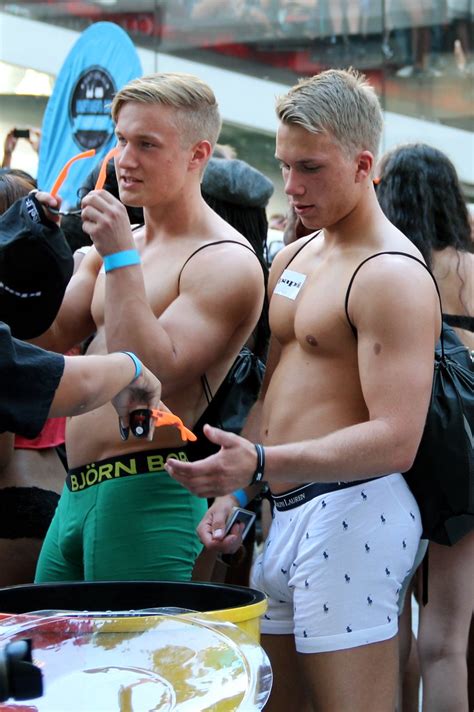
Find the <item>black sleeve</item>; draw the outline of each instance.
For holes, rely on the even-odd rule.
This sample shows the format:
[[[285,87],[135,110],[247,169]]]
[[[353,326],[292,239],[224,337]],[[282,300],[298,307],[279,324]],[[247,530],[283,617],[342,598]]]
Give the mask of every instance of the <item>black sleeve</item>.
[[[46,419],[57,388],[63,374],[65,362],[63,356],[42,349],[12,337],[8,326],[0,321],[0,374],[2,386],[0,390],[0,432],[10,431],[31,439],[38,435]]]

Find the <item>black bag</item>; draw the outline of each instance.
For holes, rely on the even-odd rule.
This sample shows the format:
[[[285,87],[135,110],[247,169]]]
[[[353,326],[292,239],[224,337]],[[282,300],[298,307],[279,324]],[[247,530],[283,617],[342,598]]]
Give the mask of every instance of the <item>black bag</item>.
[[[240,433],[250,410],[258,398],[264,375],[265,365],[249,348],[243,347],[237,357],[223,382],[213,397],[206,375],[202,377],[203,388],[208,402],[208,406],[204,414],[206,418],[205,422],[225,430],[238,434]]]
[[[423,537],[440,544],[453,545],[474,528],[474,458],[473,441],[474,407],[474,365],[469,352],[452,329],[443,322],[441,339],[436,348],[433,387],[427,418],[421,442],[412,468],[404,476],[419,505],[423,526]]]
[[[239,434],[251,409],[258,397],[262,383],[265,369],[264,363],[246,347],[242,347],[231,368],[214,396],[211,391],[206,376],[202,376],[201,380],[208,404],[206,409],[192,429],[198,440],[187,444],[187,455],[191,461],[207,457],[218,451],[219,447],[210,442],[203,433],[203,426],[207,423],[214,426]]]
[[[403,474],[420,507],[423,528],[423,537],[440,544],[453,545],[474,528],[474,463],[473,440],[474,414],[474,365],[468,348],[464,346],[453,330],[443,322],[441,338],[436,347],[434,357],[434,375],[431,398],[424,430],[414,463],[410,470]],[[424,263],[412,255],[401,252],[385,252],[372,255],[361,263],[352,276],[346,295],[346,315],[352,330],[357,334],[348,316],[348,297],[355,276],[362,264],[380,254],[404,255],[420,263],[429,273],[433,279],[441,305],[441,298],[435,278]]]

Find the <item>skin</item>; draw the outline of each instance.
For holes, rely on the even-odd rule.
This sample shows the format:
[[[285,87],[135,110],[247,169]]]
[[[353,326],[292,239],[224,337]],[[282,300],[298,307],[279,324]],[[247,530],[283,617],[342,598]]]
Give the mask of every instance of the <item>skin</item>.
[[[265,478],[273,493],[284,492],[299,483],[317,481],[354,480],[408,469],[414,459],[425,421],[433,374],[433,349],[440,329],[439,308],[433,283],[423,267],[404,257],[381,256],[363,266],[350,292],[349,315],[359,334],[356,342],[344,315],[344,297],[351,275],[364,258],[382,250],[400,250],[420,257],[415,247],[382,215],[372,185],[373,156],[368,150],[349,154],[328,134],[313,134],[298,126],[280,124],[277,135],[276,156],[281,162],[286,194],[305,227],[324,230],[293,262],[290,269],[308,276],[295,301],[276,294],[271,299],[270,316],[273,338],[262,396],[250,428],[254,438],[260,421],[259,440],[265,445],[266,459]],[[301,655],[295,653],[292,636],[263,636],[275,672],[275,685],[269,706],[270,711],[294,709],[294,685],[289,689],[284,681],[304,677],[307,700],[300,700],[298,709],[392,712],[395,704],[398,664],[397,638],[344,651]],[[169,461],[166,469],[190,490],[203,496],[225,495],[248,484],[257,464],[255,448],[249,440],[209,427],[205,434],[222,448],[215,456],[192,464]],[[216,500],[198,529],[204,545],[226,549],[239,542],[238,532],[222,540],[223,521],[236,500],[232,495]],[[269,283],[270,295],[287,263],[307,237],[285,248],[274,260]]]
[[[187,139],[175,126],[173,108],[129,102],[121,107],[116,126],[119,149],[115,162],[121,199],[125,204],[144,207],[145,226],[132,234],[124,205],[105,191],[91,191],[82,202],[83,227],[96,245],[85,257],[71,281],[57,319],[50,331],[41,337],[41,344],[59,351],[66,350],[89,334],[97,332],[87,353],[94,354],[121,349],[132,350],[161,380],[166,404],[191,428],[207,405],[200,380],[201,374],[206,373],[213,393],[256,324],[263,301],[263,282],[260,265],[248,250],[232,244],[214,246],[196,255],[183,272],[178,293],[178,276],[184,261],[200,246],[215,240],[230,239],[249,244],[205,204],[200,194],[200,178],[213,148],[208,141]],[[75,418],[68,429],[67,445],[70,467],[131,451],[130,445],[117,438],[115,416],[108,405],[95,411]],[[114,270],[106,275],[101,272],[101,257],[136,247],[141,255],[141,265]],[[153,442],[135,441],[133,451],[176,446],[182,442],[176,428],[156,429]],[[49,196],[38,194],[44,202],[52,206],[56,201]]]

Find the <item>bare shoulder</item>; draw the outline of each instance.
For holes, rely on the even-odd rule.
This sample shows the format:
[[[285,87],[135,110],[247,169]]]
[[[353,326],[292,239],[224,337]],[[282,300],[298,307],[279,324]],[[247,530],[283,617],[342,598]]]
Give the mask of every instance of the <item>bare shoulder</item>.
[[[417,254],[408,254],[381,254],[367,261],[356,274],[350,293],[348,304],[349,317],[357,328],[361,325],[386,320],[405,319],[409,316],[416,317],[436,318],[440,311],[439,302],[434,280]]]
[[[263,269],[253,248],[247,240],[235,231],[224,233],[197,246],[188,257],[181,273],[180,282],[180,291],[193,290],[198,287],[201,292],[220,290],[227,294],[249,290],[254,297],[264,288]]]

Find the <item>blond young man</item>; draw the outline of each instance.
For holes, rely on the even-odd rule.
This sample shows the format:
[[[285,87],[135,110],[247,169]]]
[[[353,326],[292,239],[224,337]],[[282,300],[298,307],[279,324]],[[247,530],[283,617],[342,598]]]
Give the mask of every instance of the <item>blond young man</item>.
[[[191,429],[207,405],[200,378],[205,374],[214,393],[256,324],[262,307],[264,287],[261,266],[244,238],[216,215],[201,198],[200,181],[222,125],[213,91],[197,77],[180,74],[157,74],[132,81],[115,96],[112,107],[119,150],[115,159],[121,202],[104,190],[92,191],[82,201],[82,225],[96,246],[86,255],[68,288],[61,310],[51,329],[40,340],[41,345],[62,352],[95,332],[87,354],[97,354],[124,349],[131,350],[161,379],[165,404]],[[168,454],[187,460],[187,448],[175,427],[156,428],[153,441],[119,439],[116,418],[108,405],[92,412],[72,419],[67,431],[67,450],[70,470],[56,514],[45,541],[37,569],[37,580],[152,579],[189,580],[201,545],[194,530],[206,510],[207,502],[192,495],[163,470]],[[144,208],[144,226],[132,233],[124,204]],[[52,208],[58,203],[53,197],[40,193],[37,197]]]
[[[289,200],[304,225],[316,231],[312,238],[304,237],[284,249],[274,260],[270,280],[272,342],[262,396],[250,419],[247,434],[264,446],[210,427],[204,432],[222,450],[204,461],[188,464],[170,460],[166,469],[193,492],[202,496],[222,495],[205,516],[198,530],[205,546],[230,552],[239,540],[238,530],[223,538],[223,526],[231,507],[246,500],[241,488],[262,477],[268,482],[274,506],[273,521],[263,554],[254,565],[252,584],[268,593],[269,607],[262,621],[263,642],[271,659],[275,680],[269,710],[312,710],[338,712],[394,712],[398,669],[397,638],[398,592],[414,560],[421,532],[419,509],[401,474],[411,466],[423,431],[433,375],[433,349],[440,329],[439,306],[432,281],[423,266],[406,256],[383,254],[367,261],[355,275],[345,311],[345,300],[351,278],[364,259],[389,250],[421,257],[412,244],[383,215],[374,192],[372,174],[382,128],[381,110],[373,90],[353,71],[331,70],[297,84],[277,102],[278,127],[276,147]]]

